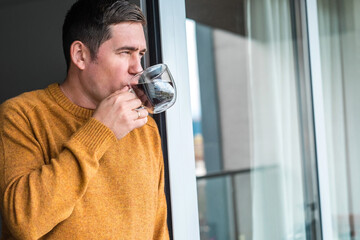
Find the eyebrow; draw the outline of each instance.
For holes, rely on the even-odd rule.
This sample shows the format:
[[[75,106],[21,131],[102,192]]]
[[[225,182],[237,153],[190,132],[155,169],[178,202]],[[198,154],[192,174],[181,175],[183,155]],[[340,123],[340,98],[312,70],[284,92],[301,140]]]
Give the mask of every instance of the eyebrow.
[[[122,46],[124,47],[117,48],[115,51],[117,52],[125,50],[136,51],[138,51],[139,49],[139,48],[128,46]],[[141,52],[145,52],[148,50],[145,48],[139,51]]]

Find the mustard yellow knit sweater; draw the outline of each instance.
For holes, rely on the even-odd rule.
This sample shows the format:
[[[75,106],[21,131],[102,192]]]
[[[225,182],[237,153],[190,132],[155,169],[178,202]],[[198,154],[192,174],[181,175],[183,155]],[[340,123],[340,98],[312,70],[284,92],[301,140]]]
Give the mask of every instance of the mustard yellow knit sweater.
[[[65,97],[57,84],[53,84],[46,89],[25,93],[2,104],[0,108],[0,170],[1,211],[3,219],[3,228],[2,239],[33,239],[80,240],[137,239],[141,240],[160,239],[168,239],[166,220],[166,202],[164,192],[164,172],[160,141],[156,124],[150,117],[148,123],[141,128],[134,130],[121,140],[117,140],[112,131],[100,122],[92,118],[93,111],[79,107]]]

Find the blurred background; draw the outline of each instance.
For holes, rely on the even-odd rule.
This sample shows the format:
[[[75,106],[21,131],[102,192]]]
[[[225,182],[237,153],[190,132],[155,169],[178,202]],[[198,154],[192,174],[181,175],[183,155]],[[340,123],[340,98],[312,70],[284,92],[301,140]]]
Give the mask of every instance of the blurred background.
[[[186,21],[195,153],[201,240],[235,239],[239,240],[262,239],[321,239],[320,201],[314,125],[313,99],[320,96],[312,96],[307,26],[315,23],[306,21],[305,6],[302,1],[280,0],[265,1],[259,0],[186,0]],[[360,1],[317,0],[318,32],[323,91],[322,96],[325,118],[328,176],[332,239],[360,239],[360,217],[359,165],[360,153],[356,146],[360,140],[360,83],[359,79],[360,55]]]

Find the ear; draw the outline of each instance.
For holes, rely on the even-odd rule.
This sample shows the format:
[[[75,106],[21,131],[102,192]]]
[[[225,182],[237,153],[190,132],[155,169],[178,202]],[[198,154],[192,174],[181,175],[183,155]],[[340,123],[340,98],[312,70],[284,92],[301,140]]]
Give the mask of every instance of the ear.
[[[90,52],[88,48],[80,41],[75,41],[71,44],[70,49],[70,54],[71,60],[75,66],[77,66],[80,70],[84,70],[86,65],[86,60],[90,59]]]

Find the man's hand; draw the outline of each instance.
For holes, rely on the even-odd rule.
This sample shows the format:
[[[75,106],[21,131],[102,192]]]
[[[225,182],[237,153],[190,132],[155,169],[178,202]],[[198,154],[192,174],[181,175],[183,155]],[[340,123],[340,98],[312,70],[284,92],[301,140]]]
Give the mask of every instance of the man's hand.
[[[142,104],[140,100],[133,93],[129,92],[129,86],[115,92],[103,100],[98,106],[93,115],[93,117],[101,122],[113,131],[117,138],[117,139],[121,139],[134,129],[141,127],[146,124],[147,120],[148,113],[145,109],[141,109],[137,110]]]

